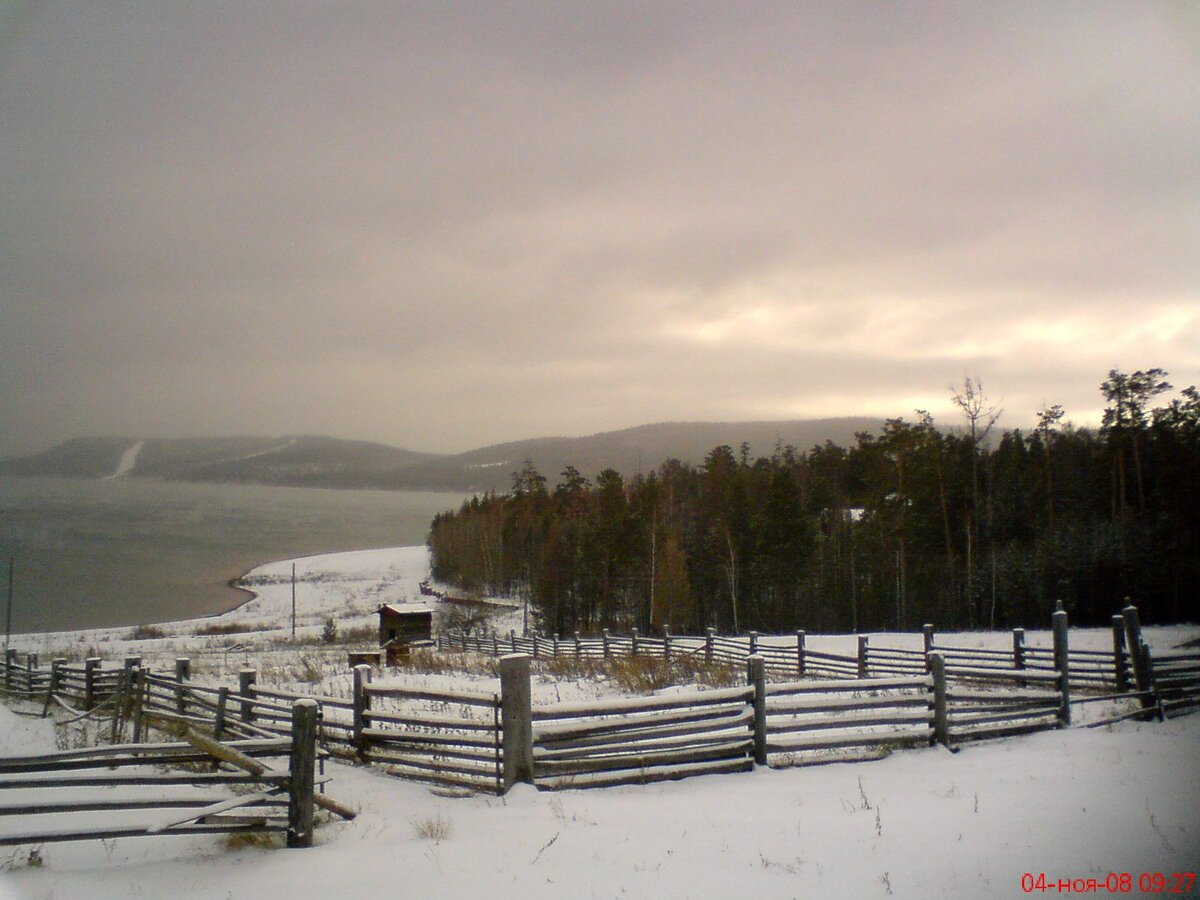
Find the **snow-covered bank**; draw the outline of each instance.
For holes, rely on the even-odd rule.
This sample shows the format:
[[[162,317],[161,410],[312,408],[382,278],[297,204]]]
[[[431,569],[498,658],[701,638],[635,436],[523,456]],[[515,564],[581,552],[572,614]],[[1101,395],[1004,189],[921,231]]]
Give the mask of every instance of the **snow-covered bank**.
[[[99,649],[106,658],[131,653],[169,653],[211,649],[251,639],[291,638],[292,588],[292,565],[296,575],[296,635],[301,639],[318,637],[326,619],[333,618],[341,629],[376,624],[375,612],[381,603],[420,601],[419,583],[429,576],[429,551],[424,545],[324,554],[269,563],[253,569],[235,583],[255,595],[250,600],[222,615],[155,624],[142,629],[126,626],[99,629],[14,635],[12,645],[22,652],[37,652],[47,660],[52,653],[78,647]]]

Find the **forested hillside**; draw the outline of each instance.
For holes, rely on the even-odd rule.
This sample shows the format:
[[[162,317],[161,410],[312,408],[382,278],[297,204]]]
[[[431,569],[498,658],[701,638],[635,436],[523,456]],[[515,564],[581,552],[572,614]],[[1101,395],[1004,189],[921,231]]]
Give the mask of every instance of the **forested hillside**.
[[[1173,396],[1164,371],[1154,369],[1127,374],[1113,370],[1101,387],[1107,406],[1099,430],[1071,427],[1057,405],[1040,410],[1036,429],[989,433],[998,413],[969,378],[955,395],[964,426],[947,432],[920,410],[915,421],[889,419],[880,433],[860,432],[848,448],[828,442],[805,451],[779,445],[769,457],[751,458],[747,447],[717,446],[698,467],[669,459],[650,474],[627,480],[610,468],[590,479],[568,466],[554,490],[531,464],[514,473],[511,493],[483,495],[435,519],[429,537],[436,577],[469,590],[528,597],[544,628],[554,632],[634,627],[694,632],[706,626],[737,631],[910,629],[930,621],[942,628],[1043,625],[1056,600],[1063,600],[1075,623],[1103,624],[1130,596],[1149,622],[1195,620],[1200,586],[1200,394],[1191,386]]]

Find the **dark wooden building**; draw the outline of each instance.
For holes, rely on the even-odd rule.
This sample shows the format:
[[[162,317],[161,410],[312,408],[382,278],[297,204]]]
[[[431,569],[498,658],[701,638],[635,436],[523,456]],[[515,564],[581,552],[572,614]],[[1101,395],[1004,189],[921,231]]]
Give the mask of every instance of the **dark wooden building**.
[[[426,645],[432,643],[432,629],[433,611],[429,607],[418,604],[386,604],[379,607],[379,645],[387,651],[388,664],[393,664],[397,656],[406,654],[412,645]]]

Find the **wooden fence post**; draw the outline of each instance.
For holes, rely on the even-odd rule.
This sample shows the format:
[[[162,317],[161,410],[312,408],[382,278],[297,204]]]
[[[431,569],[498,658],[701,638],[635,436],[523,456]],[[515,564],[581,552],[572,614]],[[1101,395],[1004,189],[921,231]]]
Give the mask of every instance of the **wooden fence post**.
[[[1134,675],[1135,686],[1140,695],[1139,700],[1143,709],[1150,710],[1155,706],[1155,699],[1151,696],[1152,686],[1149,669],[1146,663],[1146,655],[1143,651],[1144,645],[1141,631],[1140,618],[1137,608],[1129,604],[1122,611],[1126,633],[1127,644]]]
[[[750,631],[748,634],[748,657],[758,653],[758,644],[759,632],[755,631]]]
[[[611,659],[610,636],[609,629],[605,628],[602,632],[603,655],[605,659]]]
[[[753,754],[755,765],[767,766],[767,748],[766,744],[767,728],[765,675],[765,663],[762,655],[754,654],[747,657],[747,684],[753,688]]]
[[[538,640],[539,636],[537,631],[534,631],[532,637],[532,656],[534,660],[539,659],[539,645]]]
[[[671,659],[671,634],[668,626],[664,625],[663,628],[663,638],[664,660],[669,663]]]
[[[715,627],[707,627],[705,637],[705,659],[706,665],[712,666],[713,659],[715,632]]]
[[[924,624],[922,631],[923,633],[924,652],[927,654],[933,652],[935,641],[935,630],[933,624]]]
[[[133,697],[133,726],[132,743],[141,743],[144,729],[145,695],[147,689],[146,672],[144,668],[139,667],[136,671],[136,678]]]
[[[948,748],[950,744],[947,689],[944,658],[939,652],[930,652],[927,656],[928,665],[933,681],[934,737],[936,742]]]
[[[1129,675],[1125,660],[1126,650],[1126,638],[1124,617],[1120,615],[1113,615],[1111,621],[1113,648],[1114,678],[1117,692],[1127,692],[1130,688]]]
[[[186,700],[185,683],[190,677],[190,658],[177,658],[175,661],[175,679],[176,683],[175,687],[176,705],[178,713],[182,714],[186,713]]]
[[[52,702],[52,697],[60,689],[61,668],[67,661],[63,658],[54,658],[51,663],[50,674],[42,716],[44,719],[48,714],[49,708]]]
[[[245,668],[239,671],[239,686],[238,693],[243,698],[240,705],[240,711],[241,719],[246,722],[254,722],[253,699],[257,674],[255,669]]]
[[[574,633],[574,654],[576,661],[581,660],[581,648],[580,633],[577,629]]]
[[[803,630],[796,630],[797,654],[797,673],[799,677],[804,677],[806,673],[806,632]]]
[[[314,794],[318,705],[315,699],[301,699],[294,702],[292,708],[292,740],[290,765],[287,846],[291,848],[311,847],[313,842]]]
[[[635,659],[638,655],[639,643],[638,639],[639,635],[637,627],[636,628],[631,629],[631,656]]]
[[[84,665],[84,709],[89,710],[93,708],[95,704],[95,675],[97,667],[101,664],[102,660],[99,658],[93,657],[85,660]]]
[[[223,685],[218,688],[217,708],[214,719],[213,732],[213,736],[215,740],[220,741],[224,732],[228,701],[229,687]]]
[[[518,782],[534,783],[532,717],[529,655],[519,653],[502,656],[500,660],[503,760],[503,787],[506,791]]]
[[[559,656],[559,649],[560,635],[556,631],[552,638],[552,658],[557,660]]]
[[[15,648],[8,648],[5,653],[5,664],[4,685],[5,691],[10,691],[12,687],[13,675],[17,651]]]
[[[510,629],[509,638],[510,647],[512,652],[516,652],[517,648],[517,641],[515,633],[515,629]]]
[[[1068,726],[1071,720],[1069,674],[1068,623],[1068,614],[1060,608],[1052,614],[1053,632],[1054,659],[1059,679],[1059,689],[1061,697],[1059,719],[1062,727]]]
[[[368,745],[363,733],[369,722],[370,698],[366,689],[373,677],[369,666],[361,665],[355,667],[353,671],[353,731],[352,738],[354,747],[360,755],[366,752]]]
[[[859,634],[857,640],[857,666],[859,678],[867,678],[869,673],[868,660],[868,636]]]
[[[1022,628],[1014,628],[1012,636],[1012,650],[1013,668],[1018,670],[1026,668],[1025,644],[1025,630]],[[1017,680],[1017,685],[1022,688],[1026,686],[1027,682],[1023,680]]]
[[[1143,665],[1152,696],[1154,710],[1160,722],[1165,721],[1166,717],[1161,694],[1158,692],[1155,677],[1151,649],[1144,641],[1140,649],[1143,659]]]
[[[499,639],[497,634],[494,630],[492,633],[492,655],[497,658],[500,654],[499,647]]]

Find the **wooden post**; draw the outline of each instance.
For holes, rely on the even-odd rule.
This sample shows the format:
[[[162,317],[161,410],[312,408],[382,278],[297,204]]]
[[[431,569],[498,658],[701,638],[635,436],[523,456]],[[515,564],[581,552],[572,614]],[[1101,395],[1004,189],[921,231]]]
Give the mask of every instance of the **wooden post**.
[[[664,660],[669,663],[671,659],[671,648],[670,644],[671,640],[671,634],[668,626],[664,625],[663,628],[663,638]]]
[[[538,633],[535,631],[532,636],[533,645],[532,648],[533,652],[532,654],[534,660],[539,659],[539,652]]]
[[[501,700],[503,735],[503,785],[505,792],[517,782],[534,783],[531,695],[529,660],[527,655],[518,653],[504,656],[500,659]]]
[[[712,666],[714,649],[715,628],[709,626],[706,630],[705,643],[705,657],[706,665]]]
[[[355,667],[353,671],[353,731],[352,738],[355,749],[361,756],[368,748],[368,743],[362,732],[369,725],[370,697],[366,687],[371,683],[372,675],[369,666],[361,665]]]
[[[133,699],[133,729],[132,740],[135,744],[141,742],[144,728],[145,696],[147,685],[145,669],[139,667],[136,671],[136,680]]]
[[[864,679],[868,677],[868,635],[858,635],[857,642],[857,655],[858,677]]]
[[[186,713],[186,698],[185,683],[190,677],[190,658],[177,658],[175,662],[175,678],[176,684],[175,689],[176,705],[178,713],[182,714]]]
[[[499,647],[499,639],[497,634],[494,630],[492,633],[492,655],[497,658],[500,654]]]
[[[1055,667],[1058,672],[1060,697],[1061,695],[1059,718],[1062,727],[1068,726],[1071,720],[1069,674],[1068,627],[1068,614],[1063,610],[1059,609],[1052,614],[1054,654]]]
[[[559,656],[559,650],[560,634],[554,633],[552,640],[552,658],[557,660]]]
[[[1111,621],[1113,648],[1114,678],[1117,692],[1127,692],[1130,688],[1129,673],[1125,662],[1126,650],[1126,638],[1124,617],[1120,615],[1113,615]]]
[[[922,629],[923,633],[924,651],[926,655],[933,652],[935,643],[935,630],[933,624],[925,624]]]
[[[121,713],[129,688],[129,676],[131,671],[127,668],[123,668],[119,675],[115,694],[113,698],[113,707],[109,740],[110,744],[116,744],[119,735]]]
[[[748,650],[748,656],[754,655],[758,653],[758,643],[759,633],[756,631],[750,631],[748,634],[749,639]]]
[[[516,652],[517,648],[517,641],[515,633],[515,629],[510,629],[509,638],[510,647],[512,652]]]
[[[48,714],[49,708],[51,704],[53,695],[58,692],[60,686],[61,672],[61,668],[67,661],[62,658],[56,658],[52,660],[50,674],[42,716],[44,719]]]
[[[289,799],[287,845],[291,848],[312,847],[313,837],[315,766],[318,707],[317,701],[312,699],[299,699],[292,704],[292,742],[290,760]]]
[[[753,704],[753,753],[755,765],[767,766],[767,746],[766,742],[767,728],[765,675],[765,663],[762,655],[754,654],[747,657],[747,684],[754,689]]]
[[[806,673],[806,632],[803,630],[797,630],[796,634],[797,650],[797,673],[799,677],[804,677]]]
[[[1165,721],[1166,717],[1161,694],[1158,692],[1155,680],[1151,649],[1144,641],[1139,649],[1142,656],[1144,669],[1147,674],[1147,679],[1150,686],[1152,704],[1160,722]]]
[[[610,636],[609,630],[607,628],[602,630],[602,635],[603,655],[605,659],[611,659]]]
[[[1140,695],[1139,700],[1143,709],[1152,709],[1155,705],[1155,701],[1151,694],[1152,687],[1149,670],[1146,664],[1146,655],[1143,651],[1144,642],[1142,637],[1139,612],[1135,606],[1129,605],[1122,610],[1128,648],[1134,676],[1135,686]]]
[[[581,648],[580,633],[577,629],[574,633],[574,653],[576,661],[581,660]]]
[[[84,667],[84,709],[89,710],[93,708],[95,704],[95,674],[97,667],[101,664],[102,659],[93,657],[85,660]]]
[[[1026,668],[1025,645],[1025,630],[1022,628],[1014,628],[1012,636],[1013,643],[1012,648],[1013,668],[1020,670]],[[1020,687],[1025,687],[1027,683],[1025,680],[1019,679],[1016,684]]]
[[[213,733],[214,740],[220,741],[224,731],[227,712],[228,696],[229,690],[228,686],[220,686],[218,690],[217,707],[214,720]]]
[[[244,722],[254,722],[253,699],[257,674],[255,669],[245,668],[239,671],[239,695],[243,698],[240,705],[240,716]]]
[[[638,639],[639,635],[637,627],[631,630],[631,656],[635,659],[638,655]]]
[[[13,673],[17,652],[16,648],[7,648],[5,654],[5,664],[4,687],[6,691],[12,690]]]
[[[934,722],[934,740],[949,749],[950,743],[948,714],[947,689],[944,659],[941,653],[931,652],[927,655],[928,665],[933,682]]]

